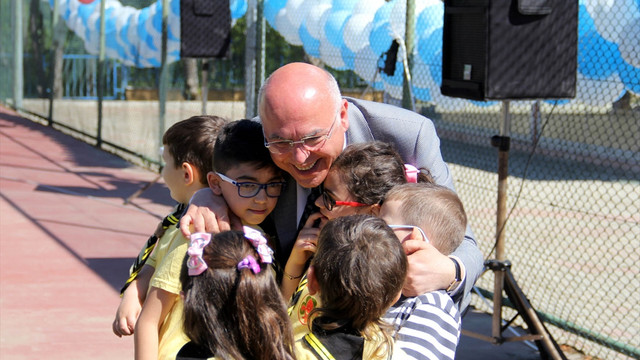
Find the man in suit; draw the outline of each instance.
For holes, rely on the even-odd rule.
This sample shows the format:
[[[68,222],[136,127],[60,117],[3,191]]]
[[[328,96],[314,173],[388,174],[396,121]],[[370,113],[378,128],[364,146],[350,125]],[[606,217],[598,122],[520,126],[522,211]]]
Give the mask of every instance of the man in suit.
[[[433,124],[430,120],[416,113],[390,105],[341,97],[337,82],[329,73],[322,69],[306,63],[290,63],[275,71],[263,84],[259,97],[259,113],[265,136],[265,141],[277,166],[289,174],[288,185],[272,215],[278,239],[276,252],[284,264],[295,242],[308,194],[323,182],[333,161],[348,144],[377,140],[392,143],[406,162],[429,170],[436,183],[453,189],[453,180],[440,152],[440,143]],[[455,298],[465,297],[460,310],[465,308],[470,299],[470,291],[482,269],[483,259],[469,227],[462,245],[450,256],[443,255],[427,242],[407,242],[405,249],[409,257],[410,269],[403,293],[408,296],[415,296],[433,290],[446,289]],[[197,230],[218,231],[230,228],[226,206],[220,198],[212,198],[211,193],[202,195],[192,201],[204,206],[197,207],[191,206],[180,222],[183,233],[188,234],[190,223]]]

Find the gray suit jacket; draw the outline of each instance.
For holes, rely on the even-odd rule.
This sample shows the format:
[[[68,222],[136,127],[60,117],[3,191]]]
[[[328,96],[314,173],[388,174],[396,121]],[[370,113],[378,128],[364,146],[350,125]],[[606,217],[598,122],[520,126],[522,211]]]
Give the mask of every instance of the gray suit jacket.
[[[350,98],[346,98],[349,103],[348,113],[349,119],[349,128],[347,132],[347,144],[359,143],[376,140],[392,143],[405,161],[419,168],[425,168],[429,170],[436,183],[454,190],[453,180],[450,172],[440,153],[440,142],[433,124],[428,118],[411,111],[386,104]],[[292,177],[287,177],[288,186],[280,198],[272,216],[278,236],[278,248],[276,252],[283,266],[290,253],[296,238],[296,185]],[[454,254],[462,260],[467,272],[464,295],[461,310],[465,308],[470,300],[470,292],[473,285],[481,273],[483,266],[483,257],[478,248],[471,228],[467,226],[467,232],[464,240]]]

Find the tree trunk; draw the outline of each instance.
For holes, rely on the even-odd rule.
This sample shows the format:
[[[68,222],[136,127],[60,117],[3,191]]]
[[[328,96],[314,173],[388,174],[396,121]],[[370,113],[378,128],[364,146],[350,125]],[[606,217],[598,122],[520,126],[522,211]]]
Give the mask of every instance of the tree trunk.
[[[182,59],[184,71],[184,76],[185,82],[184,87],[184,91],[183,95],[186,100],[195,100],[199,98],[199,84],[198,77],[197,60],[194,58],[186,58]]]
[[[53,71],[53,81],[52,90],[54,99],[60,99],[63,94],[63,64],[64,46],[68,32],[67,27],[61,16],[57,21],[57,25],[54,30],[53,39],[53,59],[54,64]]]
[[[39,98],[45,97],[45,92],[47,79],[45,75],[44,66],[43,30],[43,21],[42,14],[40,10],[40,0],[30,0],[29,21],[30,45],[33,51],[33,58],[31,66],[35,67],[35,74],[36,90]]]

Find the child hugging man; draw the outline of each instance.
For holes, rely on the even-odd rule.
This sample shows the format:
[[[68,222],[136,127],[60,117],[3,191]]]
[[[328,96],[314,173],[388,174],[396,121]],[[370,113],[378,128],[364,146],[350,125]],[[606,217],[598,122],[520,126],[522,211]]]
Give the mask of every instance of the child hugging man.
[[[428,241],[444,255],[448,255],[458,247],[464,236],[467,223],[467,218],[461,201],[454,192],[442,186],[429,183],[410,183],[396,186],[388,192],[378,214],[394,230],[406,249],[411,247],[411,242]],[[429,292],[415,297],[401,297],[382,318],[394,325],[398,337],[396,344],[404,350],[411,359],[454,359],[461,329],[461,317],[457,307],[445,290]],[[456,274],[459,280],[463,274]]]
[[[285,184],[280,171],[274,164],[268,151],[263,144],[262,126],[258,123],[247,119],[227,123],[218,133],[213,151],[213,171],[207,174],[208,183],[213,192],[223,196],[233,213],[245,225],[259,231],[257,227],[274,208]],[[189,341],[182,328],[183,303],[179,295],[181,290],[180,273],[189,243],[179,232],[171,240],[168,251],[163,259],[157,259],[157,266],[149,285],[149,291],[135,329],[135,359],[174,359],[183,345]],[[270,256],[271,252],[266,243],[258,249],[262,256]]]
[[[213,152],[214,144],[219,131],[226,122],[222,117],[202,115],[189,118],[178,122],[168,128],[163,136],[162,158],[166,165],[162,168],[162,176],[170,192],[170,196],[178,202],[171,214],[166,216],[142,249],[130,270],[130,274],[121,291],[122,299],[116,313],[115,319],[112,325],[113,331],[117,336],[132,335],[143,303],[146,297],[149,281],[157,264],[169,250],[168,246],[175,235],[179,230],[176,226],[185,207],[191,197],[197,190],[207,187],[207,174],[212,170]]]
[[[317,251],[307,272],[307,285],[310,295],[317,296],[319,301],[309,315],[310,331],[294,334],[296,359],[404,359],[406,356],[402,350],[394,345],[390,326],[380,318],[400,296],[407,270],[407,259],[403,249],[392,230],[379,218],[372,215],[361,214],[339,217],[328,222],[319,233]],[[311,296],[309,301],[316,301]]]

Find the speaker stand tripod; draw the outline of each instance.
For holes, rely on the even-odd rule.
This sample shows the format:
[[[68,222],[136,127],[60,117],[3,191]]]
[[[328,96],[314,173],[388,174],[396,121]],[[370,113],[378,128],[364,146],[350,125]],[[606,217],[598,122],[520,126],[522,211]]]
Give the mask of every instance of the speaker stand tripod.
[[[463,334],[498,345],[505,342],[518,341],[534,341],[539,349],[541,359],[566,360],[565,356],[542,322],[517,283],[511,272],[511,263],[504,257],[504,232],[506,220],[506,204],[508,168],[508,155],[510,144],[510,124],[509,101],[505,100],[502,104],[503,121],[500,131],[500,135],[492,138],[492,145],[499,149],[498,166],[498,193],[496,247],[495,249],[496,259],[487,260],[484,265],[486,269],[493,271],[494,277],[493,309],[492,320],[492,337],[465,330],[461,330]],[[510,337],[504,337],[503,332],[518,316],[522,317],[528,328],[529,335]],[[502,296],[504,291],[518,313],[502,327]]]

